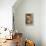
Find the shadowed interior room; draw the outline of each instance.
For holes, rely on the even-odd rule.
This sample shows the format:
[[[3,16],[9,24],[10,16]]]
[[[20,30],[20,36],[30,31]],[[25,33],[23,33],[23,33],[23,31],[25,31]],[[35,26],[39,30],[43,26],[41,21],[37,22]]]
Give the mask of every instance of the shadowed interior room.
[[[0,0],[0,46],[46,46],[46,35],[45,37],[46,33],[46,11],[45,7],[46,9],[46,4],[45,0]]]

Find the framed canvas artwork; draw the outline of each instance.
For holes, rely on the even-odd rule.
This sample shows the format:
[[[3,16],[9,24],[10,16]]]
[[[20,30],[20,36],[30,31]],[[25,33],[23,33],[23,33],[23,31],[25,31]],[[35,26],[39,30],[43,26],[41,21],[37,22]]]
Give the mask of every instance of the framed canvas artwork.
[[[26,13],[26,17],[24,18],[26,18],[25,22],[27,23],[25,24],[33,24],[33,14],[29,13]]]

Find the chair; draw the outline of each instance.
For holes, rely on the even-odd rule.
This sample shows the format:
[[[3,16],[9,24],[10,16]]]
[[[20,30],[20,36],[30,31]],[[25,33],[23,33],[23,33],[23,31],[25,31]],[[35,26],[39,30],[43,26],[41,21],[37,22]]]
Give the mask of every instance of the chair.
[[[15,33],[15,38],[16,46],[22,46],[22,33]]]
[[[25,46],[35,46],[35,43],[31,40],[26,40],[25,42]]]

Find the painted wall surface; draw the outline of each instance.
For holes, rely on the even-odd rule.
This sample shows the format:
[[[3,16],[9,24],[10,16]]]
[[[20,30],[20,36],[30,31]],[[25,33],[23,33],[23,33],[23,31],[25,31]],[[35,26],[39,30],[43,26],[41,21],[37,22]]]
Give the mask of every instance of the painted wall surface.
[[[14,15],[15,19],[14,17],[15,21],[15,28],[19,31],[17,32],[22,32],[23,33],[23,37],[29,39],[34,40],[36,44],[36,46],[41,46],[41,30],[40,19],[41,13],[40,15],[41,11],[41,4],[40,0],[25,0],[15,9],[14,7],[15,12],[14,10]],[[25,20],[25,14],[27,13],[33,13],[33,25],[26,25]]]
[[[46,46],[46,0],[42,0],[41,3],[41,15],[40,19],[41,17],[41,23],[40,21],[41,25],[41,36],[42,46]]]

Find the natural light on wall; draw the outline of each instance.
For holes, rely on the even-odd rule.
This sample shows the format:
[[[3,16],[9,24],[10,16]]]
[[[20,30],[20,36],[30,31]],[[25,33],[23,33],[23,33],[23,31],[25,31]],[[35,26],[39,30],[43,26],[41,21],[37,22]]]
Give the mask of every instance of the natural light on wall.
[[[13,4],[17,1],[15,0],[0,0],[0,27],[6,27],[10,29],[12,29],[12,8]]]

